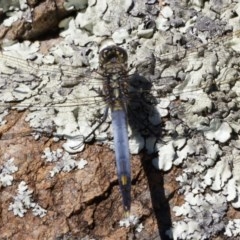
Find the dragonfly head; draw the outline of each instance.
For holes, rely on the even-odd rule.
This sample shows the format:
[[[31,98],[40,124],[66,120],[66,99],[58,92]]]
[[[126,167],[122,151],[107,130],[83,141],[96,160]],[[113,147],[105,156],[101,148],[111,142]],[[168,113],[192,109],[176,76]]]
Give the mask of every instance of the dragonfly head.
[[[113,64],[115,63],[120,64],[127,64],[127,61],[128,57],[126,52],[123,48],[113,45],[107,47],[102,49],[99,54],[99,63],[101,67],[104,67],[104,65]]]

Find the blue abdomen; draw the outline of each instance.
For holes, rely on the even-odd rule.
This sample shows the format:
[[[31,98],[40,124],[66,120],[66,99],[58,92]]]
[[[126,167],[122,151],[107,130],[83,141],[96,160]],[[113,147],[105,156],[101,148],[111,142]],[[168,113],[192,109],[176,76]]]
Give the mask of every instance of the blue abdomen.
[[[111,114],[112,118],[112,123],[114,139],[114,143],[116,160],[118,180],[119,180],[120,188],[123,200],[124,210],[129,213],[131,202],[131,171],[130,158],[128,138],[127,125],[127,119],[126,112],[122,109],[120,110],[113,110]]]

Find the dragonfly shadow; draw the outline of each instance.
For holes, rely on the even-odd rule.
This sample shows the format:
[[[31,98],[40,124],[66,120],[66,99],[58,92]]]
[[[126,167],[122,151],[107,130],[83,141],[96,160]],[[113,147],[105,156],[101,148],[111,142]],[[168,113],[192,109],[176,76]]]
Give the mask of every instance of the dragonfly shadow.
[[[139,146],[144,142],[144,147],[141,153],[141,162],[145,175],[147,179],[150,192],[153,210],[157,221],[159,233],[161,239],[168,239],[166,232],[172,225],[170,208],[167,197],[165,196],[164,187],[164,175],[162,172],[155,169],[152,164],[152,159],[157,156],[157,152],[155,150],[155,145],[157,141],[161,141],[161,137],[164,124],[156,108],[157,101],[151,92],[152,83],[140,74],[134,74],[129,78],[130,90],[128,106],[128,119],[132,134],[132,137]]]

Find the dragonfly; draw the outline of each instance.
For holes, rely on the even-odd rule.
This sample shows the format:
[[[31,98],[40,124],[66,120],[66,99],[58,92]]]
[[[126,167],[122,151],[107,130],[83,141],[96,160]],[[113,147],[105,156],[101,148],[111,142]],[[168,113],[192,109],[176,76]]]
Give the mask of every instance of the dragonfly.
[[[113,131],[117,170],[120,187],[122,195],[124,210],[127,216],[130,210],[131,194],[131,178],[130,155],[128,143],[127,122],[127,98],[128,92],[127,67],[127,54],[125,50],[119,47],[113,46],[102,49],[99,55],[101,74],[104,78],[103,90],[103,94],[106,102],[110,106],[111,112],[112,123]]]
[[[225,102],[223,95],[217,96],[218,91],[223,93],[233,88],[239,78],[239,72],[233,59],[238,59],[237,52],[228,47],[218,43],[223,42],[228,43],[233,36],[218,38],[210,44],[201,46],[191,51],[178,51],[176,56],[168,54],[158,56],[152,54],[137,65],[128,69],[127,58],[127,53],[122,47],[114,45],[103,48],[99,53],[99,67],[97,71],[91,70],[89,68],[64,65],[39,65],[32,60],[24,60],[10,56],[5,52],[1,54],[0,68],[1,80],[1,88],[0,107],[1,113],[4,117],[11,108],[19,111],[28,110],[27,120],[37,136],[54,131],[53,136],[62,137],[67,139],[63,146],[65,150],[73,153],[83,150],[84,142],[91,141],[94,132],[97,139],[96,131],[107,122],[112,121],[112,132],[116,157],[117,173],[123,201],[124,212],[129,213],[131,204],[131,177],[130,154],[127,123],[129,114],[139,114],[132,126],[139,125],[138,129],[141,133],[146,134],[146,144],[151,141],[154,135],[155,145],[158,140],[162,144],[184,136],[193,137],[197,131],[208,131],[215,126],[211,126],[211,121],[225,111],[219,107],[219,102]],[[160,155],[161,168],[165,170],[170,167],[163,166],[168,165]],[[3,134],[1,140],[7,139],[13,135]],[[111,120],[107,120],[109,107],[111,111]],[[159,126],[164,129],[159,140]],[[218,53],[212,51],[212,46],[218,49]],[[132,131],[133,139],[139,133]],[[236,32],[232,35],[237,38],[240,33]],[[215,114],[209,117],[214,108]],[[215,67],[219,59],[220,65]]]
[[[173,165],[182,166],[185,178],[181,176],[180,187],[180,193],[197,192],[210,192],[213,184],[215,188],[213,192],[220,191],[217,187],[218,183],[226,186],[221,174],[215,176],[210,172],[208,188],[200,188],[209,169],[215,170],[218,165],[217,172],[221,172],[222,166],[222,156],[230,156],[234,145],[238,150],[239,126],[239,31],[235,31],[228,34],[221,32],[214,37],[208,36],[211,40],[199,45],[185,37],[185,33],[178,29],[178,19],[171,17],[170,32],[163,27],[159,35],[154,35],[155,40],[149,39],[136,40],[134,35],[130,41],[117,44],[128,53],[128,68],[124,67],[127,75],[127,83],[129,88],[126,98],[127,112],[125,108],[122,114],[127,113],[129,149],[132,154],[138,153],[144,146],[149,153],[155,152],[159,155],[153,160],[154,166],[163,171],[169,171]],[[1,131],[0,142],[12,138],[33,134],[36,139],[45,136],[64,139],[63,149],[73,154],[84,149],[84,143],[88,143],[94,139],[109,144],[112,148],[113,131],[108,128],[113,119],[105,110],[108,103],[105,98],[102,84],[104,77],[100,69],[95,72],[95,58],[89,60],[90,64],[82,58],[82,52],[88,56],[92,54],[99,55],[98,47],[92,46],[81,51],[75,49],[70,46],[58,45],[63,57],[59,57],[56,49],[50,52],[54,55],[54,64],[50,53],[46,58],[36,54],[27,59],[23,56],[16,57],[14,52],[5,47],[0,55],[0,111],[3,127],[5,118],[13,110],[26,111],[26,122],[31,126],[32,132],[16,132],[10,133]],[[119,183],[122,195],[124,211],[134,210],[130,192],[135,188],[130,185],[130,175],[128,171],[126,174],[117,173],[120,178]],[[198,34],[192,33],[192,37],[198,40],[205,34],[204,29]],[[174,10],[181,20],[184,13],[178,10],[178,3]],[[238,175],[236,164],[233,160],[231,168],[236,170],[232,174]],[[190,29],[192,23],[184,18],[184,28],[190,24]],[[219,2],[214,2],[216,6],[215,13],[222,12],[218,7]],[[215,219],[222,219],[218,216],[211,221],[215,226]],[[233,203],[233,194],[227,201]],[[200,25],[196,29],[201,28],[202,21],[196,21]],[[123,16],[114,12],[113,16]],[[192,182],[189,177],[195,176]],[[229,169],[227,163],[224,168]],[[133,169],[128,166],[129,171]],[[179,37],[183,33],[183,38]],[[167,36],[170,40],[166,41]]]

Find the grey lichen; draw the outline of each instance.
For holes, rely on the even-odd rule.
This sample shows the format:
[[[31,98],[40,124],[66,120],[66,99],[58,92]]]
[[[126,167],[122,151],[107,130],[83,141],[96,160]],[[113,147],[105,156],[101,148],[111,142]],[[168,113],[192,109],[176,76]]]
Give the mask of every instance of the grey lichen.
[[[16,196],[14,198],[14,202],[10,204],[8,210],[13,211],[14,215],[16,215],[20,217],[23,217],[27,211],[28,209],[32,209],[33,215],[36,216],[44,217],[45,216],[47,211],[40,206],[39,204],[35,203],[32,199],[32,195],[33,191],[28,189],[26,182],[22,181],[21,181],[18,186],[18,192]]]
[[[46,57],[38,53],[39,43],[25,43],[4,49],[0,59],[2,76],[0,84],[7,87],[2,90],[0,99],[3,103],[14,100],[19,102],[14,108],[21,110],[29,107],[30,111],[26,119],[31,127],[43,130],[56,128],[56,136],[68,138],[63,148],[72,153],[82,150],[84,137],[88,136],[103,114],[105,103],[92,89],[101,86],[101,76],[91,73],[90,69],[96,69],[98,65],[97,57],[100,43],[107,38],[112,38],[113,42],[128,50],[131,73],[136,69],[151,83],[152,95],[156,108],[148,113],[144,120],[154,126],[162,125],[164,129],[161,139],[154,136],[143,136],[138,132],[130,131],[130,145],[132,153],[137,153],[143,149],[145,141],[148,152],[158,151],[159,156],[152,162],[157,169],[168,171],[175,165],[183,169],[176,178],[180,187],[179,193],[184,195],[185,203],[173,209],[183,219],[178,222],[174,222],[172,231],[174,239],[207,239],[226,229],[226,236],[237,236],[239,221],[231,222],[225,227],[227,204],[231,203],[234,208],[240,208],[239,161],[239,93],[240,93],[238,64],[239,60],[239,37],[237,33],[239,26],[235,23],[239,21],[238,10],[240,4],[232,2],[227,6],[224,0],[219,2],[189,1],[194,5],[188,9],[175,5],[169,0],[167,6],[161,8],[157,5],[145,7],[144,1],[104,1],[83,1],[65,1],[66,9],[86,9],[77,14],[76,18],[68,19],[69,26],[60,33],[63,42],[52,48]],[[66,153],[47,150],[44,157],[51,156],[52,160],[64,159],[53,169],[52,176],[60,171],[70,171],[79,165]],[[211,36],[223,35],[232,27],[236,33],[233,39],[228,38],[218,39]],[[145,72],[144,63],[153,58],[154,71]],[[102,138],[112,136],[109,127],[109,118],[104,127]],[[24,210],[17,209],[16,214],[24,215]],[[23,60],[5,56],[8,53]],[[200,43],[206,44],[198,48],[193,48]],[[101,105],[100,111],[96,111],[96,105]],[[5,80],[11,75],[11,83]],[[144,21],[139,16],[145,15]],[[1,105],[1,113],[5,110]],[[91,141],[93,135],[86,140]],[[151,15],[149,20],[146,15]],[[151,61],[147,66],[151,67]]]
[[[229,237],[236,237],[240,235],[240,219],[233,219],[235,220],[230,220],[227,225],[224,234]]]
[[[0,186],[4,186],[4,187],[12,185],[13,179],[13,178],[12,174],[18,171],[18,167],[14,165],[14,158],[11,158],[5,162],[3,166],[0,166]]]
[[[174,222],[173,227],[173,239],[194,239],[198,240],[203,239],[208,239],[212,236],[224,230],[225,226],[222,220],[226,214],[227,206],[225,198],[222,194],[205,194],[207,195],[199,194],[194,194],[189,192],[185,194],[185,202],[182,206],[178,207],[174,207],[174,212],[175,210],[177,216],[184,216],[183,220],[178,222]]]
[[[81,159],[78,161],[75,160],[73,155],[72,157],[69,153],[65,152],[61,149],[57,149],[56,151],[52,151],[48,148],[46,148],[42,157],[47,162],[55,162],[55,166],[53,168],[50,172],[50,176],[53,177],[57,174],[61,172],[61,171],[65,172],[69,172],[73,170],[74,169],[83,169],[84,167],[87,163],[87,161],[83,159]]]

